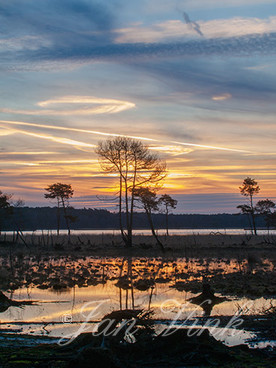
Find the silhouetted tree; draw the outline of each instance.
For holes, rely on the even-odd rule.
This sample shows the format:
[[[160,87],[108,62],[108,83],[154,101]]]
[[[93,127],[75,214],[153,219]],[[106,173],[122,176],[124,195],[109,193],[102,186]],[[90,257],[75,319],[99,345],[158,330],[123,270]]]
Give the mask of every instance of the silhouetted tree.
[[[253,202],[253,196],[259,193],[260,189],[257,182],[253,179],[249,177],[248,177],[244,179],[244,180],[241,187],[239,187],[241,195],[248,197],[249,201],[249,204],[246,204],[237,206],[237,208],[241,209],[242,213],[248,214],[251,217],[252,221],[252,226],[255,236],[257,233],[255,219],[255,208]]]
[[[273,212],[272,212],[268,214],[267,215],[267,224],[269,230],[269,227],[272,227],[276,228],[276,211],[275,211]]]
[[[156,240],[162,251],[164,251],[164,247],[163,245],[156,234],[152,218],[152,212],[160,210],[159,209],[159,201],[157,198],[156,191],[150,189],[146,187],[139,187],[141,188],[136,188],[133,190],[134,196],[135,199],[139,201],[142,205],[142,207],[145,211],[146,212],[150,227],[153,235]]]
[[[273,223],[272,219],[274,218],[272,211],[272,209],[276,206],[274,202],[268,199],[264,199],[266,200],[261,200],[256,203],[255,210],[257,214],[264,216],[268,230],[269,232],[269,227],[274,224]]]
[[[16,242],[19,238],[23,239],[22,226],[24,223],[24,218],[20,212],[25,205],[25,201],[19,198],[11,203],[11,209],[10,214],[12,214],[13,221],[12,221],[14,225],[14,229],[15,229],[17,233]],[[18,213],[19,211],[19,216],[17,215],[16,217],[16,212]],[[26,244],[24,240],[22,241]]]
[[[4,194],[1,190],[0,193],[0,205],[1,221],[3,216],[7,213],[7,210],[11,208],[11,205],[10,200],[12,197],[12,195],[10,194]],[[2,229],[1,228],[1,223],[0,226],[0,234]]]
[[[8,194],[4,194],[1,190],[0,193],[0,208],[7,208],[11,206],[10,202],[9,202],[12,197],[12,195]]]
[[[272,212],[271,209],[275,208],[275,203],[272,201],[268,199],[264,199],[266,200],[261,200],[256,203],[255,209],[258,214],[265,215]]]
[[[96,152],[99,157],[99,161],[103,170],[107,172],[117,173],[119,180],[119,189],[118,194],[120,226],[123,241],[127,247],[132,246],[133,212],[134,214],[134,190],[145,185],[156,185],[166,177],[166,164],[157,155],[152,153],[141,141],[125,137],[116,137],[99,143]],[[123,227],[123,216],[125,216],[126,224],[126,232]]]
[[[70,234],[70,227],[69,223],[70,219],[71,216],[68,215],[69,199],[72,198],[74,191],[71,186],[70,184],[55,183],[55,184],[50,185],[46,188],[45,189],[48,193],[44,195],[45,198],[50,199],[56,199],[57,201],[57,233],[59,236],[60,226],[60,209],[62,208],[64,213],[64,217],[66,222],[68,233],[69,236]]]
[[[170,195],[164,194],[160,196],[159,203],[163,204],[165,206],[166,224],[166,234],[168,237],[169,233],[168,229],[169,227],[168,223],[169,213],[169,208],[174,209],[175,209],[177,204],[177,200],[173,199]]]

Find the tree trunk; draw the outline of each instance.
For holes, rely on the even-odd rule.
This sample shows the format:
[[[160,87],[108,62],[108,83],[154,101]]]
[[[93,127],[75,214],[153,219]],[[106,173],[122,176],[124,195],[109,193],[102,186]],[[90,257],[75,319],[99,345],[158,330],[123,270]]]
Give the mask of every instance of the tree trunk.
[[[134,173],[133,177],[131,195],[130,213],[130,221],[129,225],[131,236],[131,246],[132,244],[132,237],[133,221],[134,203],[134,191],[136,183],[136,179],[137,171],[136,160],[135,162],[134,169]]]
[[[57,234],[59,237],[60,227],[60,203],[58,198],[58,202],[57,215]]]
[[[146,208],[146,212],[150,226],[152,233],[152,234],[156,240],[158,245],[159,245],[163,253],[165,251],[164,248],[163,244],[161,242],[156,234],[153,223],[151,215],[151,212],[147,209]]]
[[[126,212],[126,216],[127,234],[127,238],[126,245],[127,247],[131,247],[132,245],[132,229],[130,225],[129,211],[128,200],[128,193],[127,178],[125,178],[125,200]]]
[[[168,220],[168,209],[166,206],[166,235],[169,236],[169,234],[168,227],[169,229]]]
[[[125,244],[126,244],[127,241],[125,232],[124,231],[122,221],[122,177],[120,172],[120,184],[119,201],[119,224],[122,238]]]
[[[252,217],[248,212],[246,215],[248,219],[249,225],[251,232],[252,236],[253,234],[253,226],[251,221],[251,217]]]
[[[64,217],[65,219],[68,232],[69,241],[70,243],[70,232],[71,234],[70,229],[69,220],[67,214],[67,212],[64,200],[62,197],[62,204],[64,213]]]
[[[251,213],[253,227],[254,233],[256,236],[257,234],[255,219],[255,216],[253,204],[253,197],[251,194],[250,198],[251,208]]]
[[[252,221],[253,225],[254,235],[257,235],[257,233],[255,221],[255,215],[252,211]]]

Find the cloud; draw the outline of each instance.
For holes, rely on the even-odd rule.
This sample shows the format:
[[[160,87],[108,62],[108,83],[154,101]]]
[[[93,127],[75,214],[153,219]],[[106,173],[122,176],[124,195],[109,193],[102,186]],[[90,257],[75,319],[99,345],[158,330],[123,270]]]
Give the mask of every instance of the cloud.
[[[49,116],[87,115],[102,114],[112,114],[121,112],[135,107],[135,104],[130,102],[112,99],[107,99],[88,96],[65,96],[55,99],[53,99],[37,103],[38,106],[43,108],[47,106],[52,105],[56,106],[56,109],[37,110],[19,110],[4,108],[0,108],[0,112],[4,113],[8,113],[40,116],[44,115]],[[72,108],[73,105],[79,105],[83,107],[76,109]],[[61,109],[57,108],[61,105],[65,105],[67,109]],[[95,107],[88,107],[92,105],[98,105]]]
[[[2,37],[0,37],[0,53],[2,70],[32,70],[38,68],[55,68],[54,64],[58,62],[64,65],[69,62],[78,66],[82,63],[89,63],[99,61],[142,61],[146,58],[175,58],[181,56],[191,57],[195,56],[216,55],[246,56],[253,53],[261,55],[274,53],[276,33],[276,17],[272,16],[266,19],[237,17],[230,19],[221,19],[193,22],[186,16],[187,25],[182,20],[172,19],[147,26],[143,25],[135,25],[122,28],[116,28],[114,5],[104,6],[93,2],[89,3],[83,0],[57,0],[53,2],[49,0],[41,1],[30,1],[29,6],[24,6],[20,0],[15,0],[6,4],[0,1],[0,35],[2,30]],[[197,39],[202,32],[206,39]]]
[[[174,213],[195,213],[199,214],[222,213],[236,213],[240,212],[235,208],[243,201],[239,193],[211,193],[189,194],[177,194],[172,191],[171,194],[173,198],[177,199],[178,203],[177,207]],[[71,201],[74,205],[74,207],[80,208],[87,207],[94,207],[98,208],[105,207],[111,210],[115,210],[116,202],[114,204],[114,196],[110,195],[106,195],[103,200],[99,200],[99,196],[93,195],[88,195],[84,196],[79,196],[73,197]],[[260,197],[257,199],[266,199],[266,197]],[[275,201],[275,196],[271,199]]]
[[[24,36],[0,38],[0,52],[9,51],[14,51],[33,50],[37,50],[44,47],[49,47],[53,44],[50,41],[40,36],[31,35],[27,35],[25,36]]]
[[[15,130],[4,127],[0,127],[0,136],[6,136],[11,135],[15,132],[13,131]]]
[[[126,137],[148,141],[156,141],[156,139],[144,137],[139,137],[135,136],[118,134],[114,133],[109,133],[103,132],[84,129],[65,127],[58,126],[54,125],[49,125],[30,123],[25,122],[15,121],[0,120],[0,124],[5,124],[15,126],[21,126],[39,128],[45,129],[56,130],[71,132],[75,132],[89,134],[101,136],[118,137]]]
[[[184,19],[187,24],[188,24],[189,28],[193,29],[197,34],[203,37],[204,37],[204,35],[201,30],[200,27],[200,26],[197,22],[193,21],[190,20],[189,15],[185,12],[183,12]]]
[[[70,41],[71,44],[81,40],[86,37],[93,41],[103,40],[107,36],[109,31],[113,28],[113,15],[110,7],[95,1],[77,0],[45,0],[41,1],[35,0],[29,0],[26,5],[26,1],[16,0],[10,1],[0,0],[0,21],[1,19],[0,31],[14,35],[18,34],[23,35],[29,35],[29,34],[45,36],[54,43],[63,43],[65,40]],[[59,37],[55,38],[58,33]]]
[[[251,54],[258,55],[268,55],[274,52],[276,41],[276,33],[272,33],[261,35],[254,35],[226,38],[215,38],[203,40],[190,40],[173,43],[153,43],[149,44],[145,43],[131,44],[112,44],[105,46],[90,47],[87,45],[83,48],[67,48],[65,45],[59,48],[31,51],[23,55],[23,60],[30,62],[40,63],[44,61],[58,61],[62,62],[71,60],[73,62],[81,60],[87,63],[95,61],[104,61],[143,62],[147,60],[154,60],[164,58],[168,58],[175,59],[179,57],[192,58],[190,57],[213,56],[247,56]],[[22,61],[21,54],[18,60],[14,54],[15,60],[15,68],[20,70],[21,67],[24,71],[24,61],[22,66]]]
[[[202,21],[194,22],[190,20],[188,15],[184,11],[184,17],[186,24],[179,20],[174,19],[165,21],[161,23],[156,23],[146,26],[143,24],[139,24],[131,27],[114,30],[118,35],[115,42],[124,43],[143,43],[170,42],[175,41],[180,42],[184,40],[194,39],[196,35],[204,36],[209,39],[228,38],[245,36],[262,35],[276,32],[276,16],[272,16],[266,19],[256,18],[248,18],[236,17],[229,19],[218,19],[206,21]]]
[[[185,148],[178,145],[164,145],[162,146],[150,146],[148,149],[157,151],[161,153],[166,153],[173,156],[177,156],[185,154],[188,154],[194,151],[190,148]],[[191,146],[195,146],[193,145],[191,144]]]
[[[11,63],[12,59],[24,62],[20,67],[18,64],[17,68],[21,69],[28,67],[28,63],[33,56],[29,54],[35,52],[40,55],[40,62],[29,68],[34,71],[38,64],[44,68],[48,68],[43,64],[43,60],[48,60],[50,55],[56,54],[56,59],[60,60],[61,52],[64,56],[72,50],[75,57],[82,50],[96,46],[110,44],[113,42],[114,36],[112,32],[115,26],[115,18],[114,13],[115,3],[104,4],[97,1],[77,0],[30,0],[26,1],[18,0],[13,0],[8,2],[0,0],[0,52],[2,63],[5,63],[5,68],[14,70],[16,63]]]
[[[212,100],[217,101],[221,101],[226,100],[231,98],[233,96],[229,93],[224,93],[224,94],[212,96]]]
[[[101,61],[141,62],[158,58],[196,57],[209,55],[236,56],[273,54],[275,49],[276,27],[276,17],[272,16],[266,19],[237,17],[229,19],[218,19],[206,21],[200,20],[196,22],[190,20],[189,16],[185,13],[186,24],[180,19],[172,19],[147,25],[142,24],[129,26],[128,17],[123,23],[126,27],[118,27],[117,17],[119,17],[118,2],[103,4],[95,1],[79,0],[47,0],[41,1],[29,0],[26,7],[26,2],[20,0],[6,1],[0,0],[0,69],[5,70],[47,70],[69,65],[77,67],[86,63]],[[206,39],[198,38],[203,34]],[[170,18],[175,15],[169,13]],[[36,115],[34,111],[28,113]],[[151,6],[156,3],[151,1]],[[170,5],[171,11],[174,6]]]
[[[25,135],[31,136],[37,138],[49,140],[57,143],[69,145],[77,147],[87,147],[94,148],[97,147],[93,144],[86,143],[84,142],[78,141],[63,137],[56,137],[51,135],[32,133],[34,132],[29,132],[22,130],[16,130],[16,133],[19,133]]]
[[[219,147],[204,145],[199,144],[195,144],[180,142],[176,142],[176,141],[172,143],[174,143],[187,146],[191,146],[206,149],[219,150],[228,151],[245,153],[249,151],[236,149],[231,148]]]
[[[264,6],[266,4],[275,4],[275,0],[230,0],[224,3],[221,2],[221,0],[196,0],[198,1],[190,0],[185,0],[185,6],[188,8],[198,8],[202,9],[217,8],[236,7],[249,6],[260,5]],[[159,4],[159,2],[161,0],[157,0]]]
[[[183,8],[185,5],[185,9],[192,10],[202,10],[213,11],[223,9],[233,8],[239,9],[243,7],[254,8],[254,6],[266,6],[270,4],[275,6],[275,0],[230,0],[226,2],[223,2],[220,0],[170,0],[172,1],[165,0],[139,0],[140,9],[144,9],[149,13],[156,14],[160,13],[167,14],[174,9]]]
[[[113,133],[108,133],[83,129],[74,128],[39,124],[31,123],[0,120],[0,124],[6,125],[31,127],[35,128],[44,129],[57,130],[69,132],[75,132],[96,135],[100,136],[119,137],[127,137],[146,141],[151,142],[155,142],[150,145],[151,150],[157,150],[162,151],[168,154],[174,155],[185,154],[192,152],[191,147],[203,148],[213,150],[222,150],[232,152],[238,152],[243,153],[248,151],[227,147],[219,147],[207,145],[203,145],[194,143],[186,142],[179,142],[173,141],[164,143],[162,140],[146,137],[138,137]],[[49,135],[43,134],[34,133],[29,131],[23,130],[16,128],[13,133],[19,133],[31,136],[38,138],[49,140],[62,144],[66,144],[71,145],[79,149],[89,147],[94,149],[95,145],[62,137],[57,137]],[[191,149],[184,149],[180,146],[189,146]],[[172,143],[172,145],[168,145],[168,143]],[[175,144],[179,146],[181,147],[176,147]]]
[[[274,103],[276,96],[276,83],[275,74],[273,70],[265,72],[261,70],[251,69],[245,69],[245,66],[261,59],[251,57],[249,61],[245,58],[237,60],[236,58],[216,58],[216,59],[204,57],[198,58],[185,58],[179,57],[174,59],[168,58],[164,60],[151,60],[144,63],[135,63],[134,66],[146,75],[158,83],[162,81],[164,88],[159,90],[159,101],[163,93],[163,103],[169,101],[175,104],[184,105],[189,109],[194,108],[208,110],[210,111],[215,110],[220,112],[227,111],[232,111],[263,114],[265,112],[276,113],[276,107]],[[218,106],[218,101],[225,101],[225,103]]]
[[[44,155],[56,155],[57,153],[58,152],[46,151],[30,151],[26,152],[16,151],[11,152],[7,151],[3,151],[5,152],[0,152],[0,156],[19,156],[23,156]]]

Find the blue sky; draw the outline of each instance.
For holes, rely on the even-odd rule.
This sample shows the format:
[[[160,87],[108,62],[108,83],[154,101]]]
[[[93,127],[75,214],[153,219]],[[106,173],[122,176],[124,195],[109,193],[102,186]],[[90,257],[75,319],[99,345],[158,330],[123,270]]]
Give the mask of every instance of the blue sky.
[[[94,149],[98,141],[117,134],[139,137],[168,162],[169,175],[162,190],[176,196],[179,200],[178,212],[236,212],[238,188],[245,176],[253,176],[261,186],[260,198],[276,198],[275,176],[276,50],[276,1],[262,0],[233,0],[223,4],[217,0],[170,1],[158,0],[126,1],[54,0],[12,0],[0,2],[0,71],[1,77],[0,104],[0,134],[1,190],[25,199],[27,205],[46,204],[43,195],[45,186],[57,181],[71,183],[75,189],[76,205],[104,206],[95,200],[97,195],[113,195],[116,185],[116,179],[101,172]]]

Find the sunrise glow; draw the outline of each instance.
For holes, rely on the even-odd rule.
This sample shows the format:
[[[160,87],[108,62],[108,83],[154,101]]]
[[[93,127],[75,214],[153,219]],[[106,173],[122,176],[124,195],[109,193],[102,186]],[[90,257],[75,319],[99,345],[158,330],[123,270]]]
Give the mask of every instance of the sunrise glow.
[[[276,198],[274,162],[275,156],[275,46],[276,19],[271,2],[258,13],[258,1],[228,4],[223,10],[216,1],[177,3],[150,1],[142,4],[133,3],[131,12],[126,5],[119,12],[113,6],[105,4],[98,7],[98,18],[92,14],[89,19],[82,12],[83,21],[76,22],[74,16],[69,23],[50,8],[51,20],[63,26],[62,39],[57,31],[47,32],[47,14],[42,11],[41,23],[31,27],[24,21],[15,29],[6,22],[6,35],[0,38],[1,78],[5,92],[0,97],[1,189],[25,200],[27,205],[44,205],[43,188],[51,183],[58,181],[70,183],[75,190],[76,206],[94,204],[97,195],[114,195],[118,184],[115,177],[102,172],[95,153],[98,142],[108,138],[126,136],[141,140],[154,152],[167,162],[168,174],[161,191],[177,195],[180,202],[179,212],[189,212],[194,208],[185,206],[186,197],[201,195],[212,205],[212,209],[203,208],[203,212],[215,212],[223,194],[236,198],[241,180],[248,175],[256,178],[261,186],[260,197]],[[228,212],[235,212],[235,203],[231,205],[227,202],[224,210]],[[28,17],[33,8],[20,9]],[[95,206],[103,206],[100,201]]]

